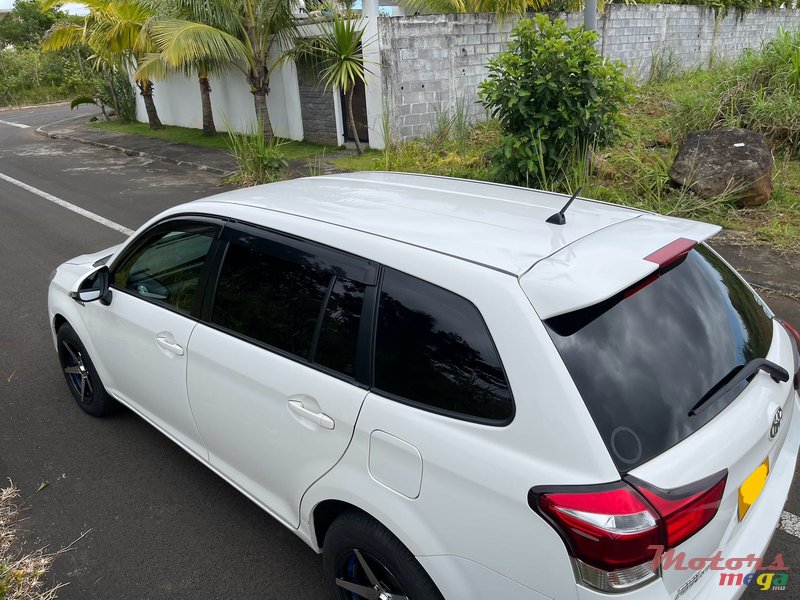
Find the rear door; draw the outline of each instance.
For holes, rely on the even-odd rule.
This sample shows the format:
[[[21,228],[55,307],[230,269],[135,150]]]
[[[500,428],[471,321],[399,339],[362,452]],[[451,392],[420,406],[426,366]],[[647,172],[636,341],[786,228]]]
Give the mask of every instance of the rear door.
[[[377,270],[370,262],[326,247],[250,226],[228,225],[223,233],[218,279],[203,309],[203,321],[194,331],[190,342],[187,380],[192,411],[209,453],[210,462],[274,514],[294,527],[298,527],[300,498],[313,482],[334,466],[348,446],[365,395],[372,310]]]

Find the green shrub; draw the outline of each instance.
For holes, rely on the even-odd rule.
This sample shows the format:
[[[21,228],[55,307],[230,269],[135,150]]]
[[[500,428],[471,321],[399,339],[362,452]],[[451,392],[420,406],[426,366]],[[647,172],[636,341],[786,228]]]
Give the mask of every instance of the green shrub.
[[[121,70],[117,70],[112,73],[107,74],[98,84],[98,88],[97,95],[105,105],[114,107],[118,113],[118,119],[122,122],[136,122],[136,98],[133,86],[129,78],[125,72]]]
[[[30,104],[68,99],[76,95],[90,93],[95,83],[96,76],[87,64],[81,67],[75,52],[42,53],[38,48],[28,47],[9,47],[0,50],[0,106]]]
[[[264,135],[263,127],[260,122],[243,134],[234,133],[229,123],[225,122],[228,133],[228,147],[237,164],[237,172],[226,179],[227,182],[242,186],[249,186],[273,182],[282,178],[284,170],[288,165],[282,146],[287,144],[274,137],[267,141]]]
[[[497,179],[515,184],[543,186],[546,182],[553,188],[572,172],[574,160],[584,164],[588,148],[606,145],[617,135],[621,119],[620,111],[628,101],[633,88],[625,78],[622,64],[607,61],[594,46],[598,35],[580,28],[568,28],[563,20],[550,20],[546,15],[540,15],[531,20],[522,20],[516,27],[507,50],[489,64],[489,77],[480,86],[481,100],[493,116],[498,117],[503,133],[502,143],[494,158]]]
[[[742,57],[733,63],[721,65],[707,74],[699,75],[704,81],[697,91],[678,98],[671,125],[673,132],[679,137],[693,130],[721,127],[743,127],[763,134],[775,150],[786,152],[800,158],[800,32],[780,31],[776,38],[764,44],[760,49],[746,51]]]

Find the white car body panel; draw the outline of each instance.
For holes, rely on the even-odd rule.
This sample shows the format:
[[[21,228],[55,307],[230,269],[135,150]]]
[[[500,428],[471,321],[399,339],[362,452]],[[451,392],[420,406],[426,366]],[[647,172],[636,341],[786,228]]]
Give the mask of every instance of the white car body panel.
[[[304,179],[307,186],[301,187],[290,181],[272,184],[268,187],[242,189],[212,197],[213,201],[251,206],[319,221],[424,248],[520,276],[534,263],[582,237],[619,222],[636,218],[645,213],[577,198],[569,209],[569,227],[554,231],[545,219],[561,208],[569,197],[516,187],[418,175],[372,172],[345,174]]]
[[[142,226],[138,233],[169,216],[194,214],[223,217],[268,228],[337,248],[434,283],[467,299],[477,307],[491,332],[514,396],[516,413],[510,425],[497,427],[442,416],[389,399],[116,289],[110,306],[77,303],[67,296],[98,258],[118,256],[129,243],[72,259],[58,268],[48,298],[50,321],[68,320],[83,342],[108,390],[320,552],[313,511],[322,503],[334,499],[361,508],[389,528],[417,557],[446,598],[594,600],[613,597],[635,600],[671,600],[693,572],[668,572],[644,588],[611,596],[577,585],[568,551],[556,531],[527,505],[527,492],[535,485],[584,485],[617,481],[621,476],[541,319],[602,301],[651,273],[657,266],[642,258],[679,237],[703,241],[718,228],[579,199],[569,208],[566,227],[545,224],[545,219],[564,205],[564,196],[509,187],[433,177],[371,173],[315,178],[235,191],[169,209]],[[761,372],[741,396],[703,428],[631,473],[662,488],[675,488],[728,468],[730,485],[716,519],[678,549],[709,557],[718,547],[731,556],[764,553],[790,487],[800,440],[798,396],[787,383],[778,388]],[[736,487],[768,455],[772,469],[764,491],[740,525],[735,516]],[[716,585],[707,572],[680,598],[730,600],[743,591]],[[314,425],[290,411],[286,401],[299,397],[335,422],[333,430]],[[792,365],[789,335],[776,323],[769,358],[782,365]],[[768,417],[777,397],[784,408],[784,428],[774,441],[768,440]],[[183,357],[165,352],[153,340],[164,332],[185,349]]]
[[[302,364],[201,324],[192,334],[187,377],[194,416],[209,452],[210,462],[255,496],[294,528],[299,526],[299,512],[301,495],[337,462],[349,444],[366,390],[325,373],[313,370]],[[287,405],[289,400],[301,400],[306,408],[327,415],[334,423],[333,429],[327,429],[295,414]]]
[[[146,415],[198,456],[207,458],[207,451],[195,424],[189,402],[186,384],[187,352],[192,331],[197,325],[195,320],[115,289],[111,305],[104,306],[98,302],[86,304],[84,319],[87,329],[107,332],[102,336],[94,336],[95,356],[101,356],[105,371],[109,373],[104,380],[105,387],[113,396]],[[179,356],[162,348],[157,341],[158,337],[166,338],[169,343],[176,344],[183,349],[183,355]]]
[[[521,279],[521,284],[541,319],[584,308],[603,301],[656,271],[659,265],[644,258],[680,237],[700,242],[718,232],[721,227],[682,219],[643,215],[633,220],[623,221],[576,242],[538,262]]]

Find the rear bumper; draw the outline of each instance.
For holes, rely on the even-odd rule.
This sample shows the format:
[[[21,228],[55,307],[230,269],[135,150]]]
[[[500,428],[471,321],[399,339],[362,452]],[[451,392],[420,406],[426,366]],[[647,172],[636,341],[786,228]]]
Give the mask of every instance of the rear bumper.
[[[416,557],[426,571],[432,578],[446,600],[455,599],[479,599],[492,598],[507,600],[553,600],[543,595],[475,562],[461,557],[450,555],[437,555],[435,556],[420,556]]]
[[[787,437],[775,463],[766,486],[758,500],[749,511],[747,518],[749,522],[747,527],[723,553],[725,557],[746,557],[751,554],[765,559],[765,567],[775,558],[765,555],[779,521],[790,490],[795,471],[798,452],[800,445],[800,396],[795,394],[792,420]],[[747,585],[721,585],[721,571],[708,571],[698,583],[698,591],[691,590],[684,596],[688,599],[693,597],[705,600],[733,600],[738,598],[747,590]],[[724,571],[724,573],[740,573],[744,576],[753,572],[753,567],[746,566],[737,571]],[[791,569],[797,565],[786,565]],[[795,581],[788,585],[798,585]],[[754,581],[750,587],[757,586]]]

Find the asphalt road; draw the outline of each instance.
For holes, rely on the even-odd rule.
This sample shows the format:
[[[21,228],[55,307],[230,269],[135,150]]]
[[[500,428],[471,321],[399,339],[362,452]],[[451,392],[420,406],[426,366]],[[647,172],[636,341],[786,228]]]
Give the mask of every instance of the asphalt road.
[[[20,488],[27,508],[24,531],[29,550],[45,546],[53,552],[83,538],[53,564],[52,581],[69,583],[58,595],[65,600],[200,598],[310,600],[327,598],[322,584],[321,559],[292,534],[142,420],[126,410],[104,420],[87,417],[74,404],[61,376],[47,322],[46,291],[50,272],[65,259],[120,242],[125,236],[0,179],[0,482],[10,478]],[[166,207],[220,191],[217,177],[166,163],[129,157],[103,149],[36,136],[32,128],[76,115],[65,106],[0,112],[0,173],[54,195],[133,230]],[[782,552],[789,568],[800,569],[800,539],[779,530],[766,557]],[[795,323],[800,323],[800,303],[780,296],[767,296],[772,307]],[[786,592],[770,592],[770,597],[800,598],[800,583],[792,575]],[[800,496],[794,488],[786,509],[800,515]],[[749,590],[744,598],[758,598],[759,590]],[[20,129],[2,121],[31,125]]]
[[[10,477],[20,489],[28,507],[25,529],[29,548],[62,549],[88,531],[73,550],[58,558],[53,567],[53,581],[70,583],[58,595],[65,600],[200,598],[325,599],[320,557],[285,528],[139,418],[126,410],[109,419],[91,419],[79,411],[65,388],[48,329],[46,295],[49,273],[65,259],[124,241],[125,236],[0,179],[0,482]],[[32,131],[0,123],[0,172],[133,229],[167,207],[219,192],[218,177],[165,163],[136,158],[85,145],[38,136]],[[38,126],[72,116],[68,106],[0,113],[0,120]],[[50,483],[37,493],[41,483]]]

